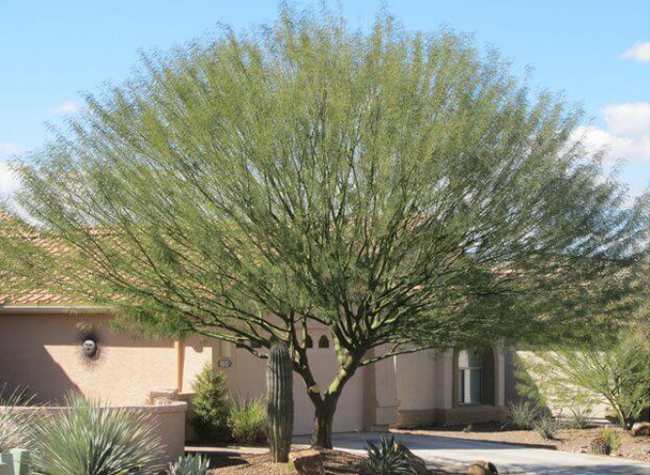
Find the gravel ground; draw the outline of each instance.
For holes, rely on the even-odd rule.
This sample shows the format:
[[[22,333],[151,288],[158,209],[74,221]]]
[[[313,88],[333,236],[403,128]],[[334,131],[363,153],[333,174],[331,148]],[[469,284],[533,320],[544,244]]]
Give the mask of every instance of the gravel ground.
[[[561,451],[579,453],[585,453],[589,442],[602,433],[603,428],[594,428],[582,430],[565,429],[558,431],[557,440],[545,440],[536,431],[500,431],[495,425],[480,425],[476,424],[471,432],[464,432],[462,427],[436,427],[413,430],[396,430],[395,433],[406,433],[424,435],[429,435],[472,440],[501,442],[543,448],[554,448]],[[610,456],[646,461],[650,461],[650,437],[632,437],[628,432],[615,428],[614,430],[619,434],[622,444],[620,450]]]
[[[271,462],[269,455],[229,455],[228,460],[224,460],[220,454],[213,455],[213,462],[212,466],[217,467],[222,463],[221,468],[217,468],[209,471],[207,475],[297,475],[297,471],[289,470],[288,464],[278,464]],[[326,473],[328,475],[359,475],[354,467],[358,464],[362,457],[344,452],[333,450],[323,451]],[[450,475],[446,472],[430,471],[430,475]],[[230,466],[222,466],[229,462]]]

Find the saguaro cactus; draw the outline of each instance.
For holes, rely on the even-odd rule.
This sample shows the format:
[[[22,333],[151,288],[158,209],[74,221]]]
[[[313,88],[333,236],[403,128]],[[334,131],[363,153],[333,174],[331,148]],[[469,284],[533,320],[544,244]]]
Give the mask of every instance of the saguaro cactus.
[[[276,463],[287,463],[288,459],[292,437],[294,414],[292,359],[287,345],[283,343],[276,343],[271,347],[267,371],[267,426],[268,440],[273,458]]]

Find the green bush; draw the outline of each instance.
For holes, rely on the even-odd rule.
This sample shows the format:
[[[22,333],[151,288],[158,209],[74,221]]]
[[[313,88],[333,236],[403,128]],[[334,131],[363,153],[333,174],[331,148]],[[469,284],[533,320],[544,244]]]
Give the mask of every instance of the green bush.
[[[366,443],[367,458],[360,462],[358,468],[360,475],[417,475],[417,472],[411,463],[407,452],[402,446],[395,443],[394,437],[382,437],[377,443],[369,440]]]
[[[536,432],[544,439],[551,440],[555,439],[556,434],[560,427],[560,423],[556,418],[549,414],[546,414],[534,422],[533,427]]]
[[[571,410],[571,414],[567,418],[567,426],[572,429],[588,429],[591,425],[591,409],[584,409],[579,407]]]
[[[233,400],[230,406],[230,410],[228,416],[228,426],[232,437],[236,443],[245,445],[260,444],[266,442],[266,406],[262,397],[250,400],[244,399]]]
[[[211,365],[206,365],[198,376],[194,384],[194,389],[196,395],[193,401],[193,406],[194,416],[191,421],[193,427],[198,437],[202,440],[207,441],[211,441],[229,438],[228,421],[228,417],[230,402],[225,389],[225,376],[221,373],[215,373]]]
[[[608,427],[603,430],[601,435],[611,449],[611,451],[618,451],[621,447],[622,443],[619,435],[616,431]]]
[[[33,461],[33,473],[44,475],[150,475],[161,470],[160,458],[163,453],[163,446],[160,439],[154,433],[154,423],[150,415],[137,409],[101,407],[95,402],[79,397],[70,397],[65,400],[70,409],[44,419],[35,429],[35,445]]]
[[[534,428],[535,422],[539,416],[539,410],[534,406],[528,402],[509,403],[507,410],[507,419],[509,427],[516,430],[530,430]]]

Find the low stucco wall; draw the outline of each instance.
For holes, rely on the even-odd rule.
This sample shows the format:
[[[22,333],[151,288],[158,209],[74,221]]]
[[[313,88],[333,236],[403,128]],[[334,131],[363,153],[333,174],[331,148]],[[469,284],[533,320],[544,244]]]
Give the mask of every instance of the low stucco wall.
[[[169,405],[151,406],[110,406],[113,407],[124,407],[150,414],[155,428],[156,435],[161,439],[165,449],[163,454],[162,463],[168,463],[174,461],[184,454],[185,436],[185,417],[188,405],[184,402],[173,402]],[[10,411],[23,412],[34,412],[38,411],[48,416],[55,416],[65,411],[72,410],[68,407],[40,406],[26,407],[12,407],[0,406],[0,413],[5,413]]]

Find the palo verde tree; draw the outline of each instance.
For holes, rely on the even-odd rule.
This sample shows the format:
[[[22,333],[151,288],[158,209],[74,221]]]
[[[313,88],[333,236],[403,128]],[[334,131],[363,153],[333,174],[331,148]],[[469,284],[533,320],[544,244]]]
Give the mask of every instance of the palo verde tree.
[[[130,322],[169,333],[195,333],[239,344],[262,359],[275,341],[289,346],[295,372],[304,379],[315,410],[312,444],[331,448],[332,421],[342,390],[358,369],[393,356],[430,348],[482,344],[525,335],[564,334],[590,319],[595,296],[616,303],[623,295],[619,269],[636,258],[630,250],[638,229],[635,208],[624,209],[625,192],[619,184],[601,175],[598,158],[589,158],[571,137],[580,116],[551,94],[532,95],[496,54],[481,55],[467,37],[447,31],[425,34],[404,32],[390,15],[380,15],[370,33],[351,31],[338,15],[303,13],[282,7],[279,22],[244,33],[229,33],[169,53],[149,55],[131,81],[87,98],[83,112],[70,119],[66,130],[22,165],[23,191],[18,200],[44,234],[67,244],[65,258],[34,252],[31,258],[12,259],[8,250],[5,261],[28,263],[29,276],[57,276],[46,285],[75,299],[114,307]],[[319,387],[312,372],[304,337],[313,324],[329,328],[339,360],[335,379]]]

